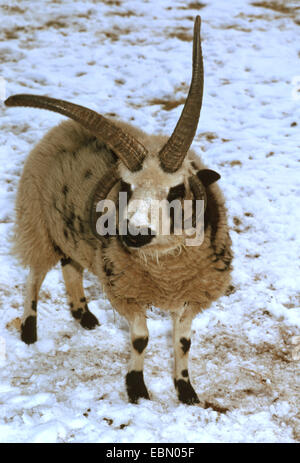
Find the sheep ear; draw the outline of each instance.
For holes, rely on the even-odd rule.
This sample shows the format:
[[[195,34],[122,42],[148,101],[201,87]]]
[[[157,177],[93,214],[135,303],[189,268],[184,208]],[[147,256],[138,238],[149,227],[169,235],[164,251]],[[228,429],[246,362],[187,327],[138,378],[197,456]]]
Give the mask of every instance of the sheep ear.
[[[203,185],[206,187],[215,182],[221,178],[220,174],[219,174],[215,171],[208,169],[201,169],[203,170],[199,170],[196,175]]]

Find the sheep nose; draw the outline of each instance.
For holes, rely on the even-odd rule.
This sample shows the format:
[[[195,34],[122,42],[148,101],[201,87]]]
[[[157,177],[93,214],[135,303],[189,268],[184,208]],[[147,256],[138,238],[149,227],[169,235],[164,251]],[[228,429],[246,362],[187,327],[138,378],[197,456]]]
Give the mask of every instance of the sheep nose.
[[[155,236],[154,232],[149,227],[139,228],[138,229],[132,226],[132,223],[129,228],[129,223],[127,223],[127,233],[121,236],[125,244],[129,247],[141,247],[145,245],[150,243],[151,241]],[[139,232],[137,235],[137,231]]]

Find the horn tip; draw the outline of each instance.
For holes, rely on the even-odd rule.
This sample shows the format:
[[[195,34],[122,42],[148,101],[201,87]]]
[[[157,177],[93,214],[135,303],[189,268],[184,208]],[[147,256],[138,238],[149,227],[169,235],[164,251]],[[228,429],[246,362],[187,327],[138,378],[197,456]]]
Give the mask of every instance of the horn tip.
[[[197,15],[195,19],[195,26],[197,27],[201,27],[201,16],[199,15]]]
[[[19,99],[25,96],[26,98],[26,95],[21,94],[17,94],[9,97],[4,101],[4,104],[9,107],[15,106],[18,105]]]
[[[8,97],[4,102],[4,105],[7,106],[12,106],[12,97]]]

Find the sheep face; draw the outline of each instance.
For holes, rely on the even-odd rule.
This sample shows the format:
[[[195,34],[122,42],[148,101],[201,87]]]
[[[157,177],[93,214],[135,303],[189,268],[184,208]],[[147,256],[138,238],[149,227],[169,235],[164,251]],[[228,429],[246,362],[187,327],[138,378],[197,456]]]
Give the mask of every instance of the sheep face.
[[[192,173],[190,163],[187,159],[178,171],[172,174],[168,174],[161,168],[159,158],[155,156],[148,156],[143,163],[143,168],[137,172],[132,172],[123,165],[119,167],[121,179],[120,193],[125,193],[126,197],[119,212],[119,217],[124,225],[124,234],[121,234],[123,243],[130,248],[138,250],[142,248],[144,252],[151,252],[155,251],[166,252],[183,245],[185,237],[185,231],[183,226],[184,210],[184,200],[192,201],[193,196],[189,186],[188,178]]]

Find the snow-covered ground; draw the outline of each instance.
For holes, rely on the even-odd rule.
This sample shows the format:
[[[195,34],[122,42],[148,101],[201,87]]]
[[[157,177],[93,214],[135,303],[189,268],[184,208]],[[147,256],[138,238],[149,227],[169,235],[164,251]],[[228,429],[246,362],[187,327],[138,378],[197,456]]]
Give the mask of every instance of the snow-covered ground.
[[[29,151],[47,130],[63,119],[59,115],[31,109],[7,109],[0,105],[0,376],[0,442],[296,442],[300,440],[299,399],[299,351],[296,343],[300,341],[299,231],[300,215],[299,157],[300,69],[300,3],[285,0],[258,2],[247,0],[189,2],[185,0],[73,0],[1,1],[0,60],[0,93],[12,94],[30,92],[64,98],[137,124],[147,131],[170,134],[181,112],[191,73],[191,44],[193,19],[197,13],[202,15],[202,36],[205,67],[205,91],[199,130],[193,146],[206,163],[222,175],[221,185],[227,199],[235,255],[232,292],[195,319],[190,360],[192,380],[199,395],[211,408],[178,404],[172,381],[172,356],[171,323],[167,315],[156,309],[149,311],[150,339],[145,361],[145,379],[152,398],[137,405],[128,404],[124,383],[129,352],[128,325],[110,306],[93,275],[85,274],[85,286],[91,309],[102,324],[94,332],[86,332],[78,326],[69,313],[60,268],[52,269],[43,284],[38,310],[38,342],[30,347],[23,344],[14,325],[22,313],[24,284],[27,273],[8,252],[14,217],[14,200],[23,164]]]

